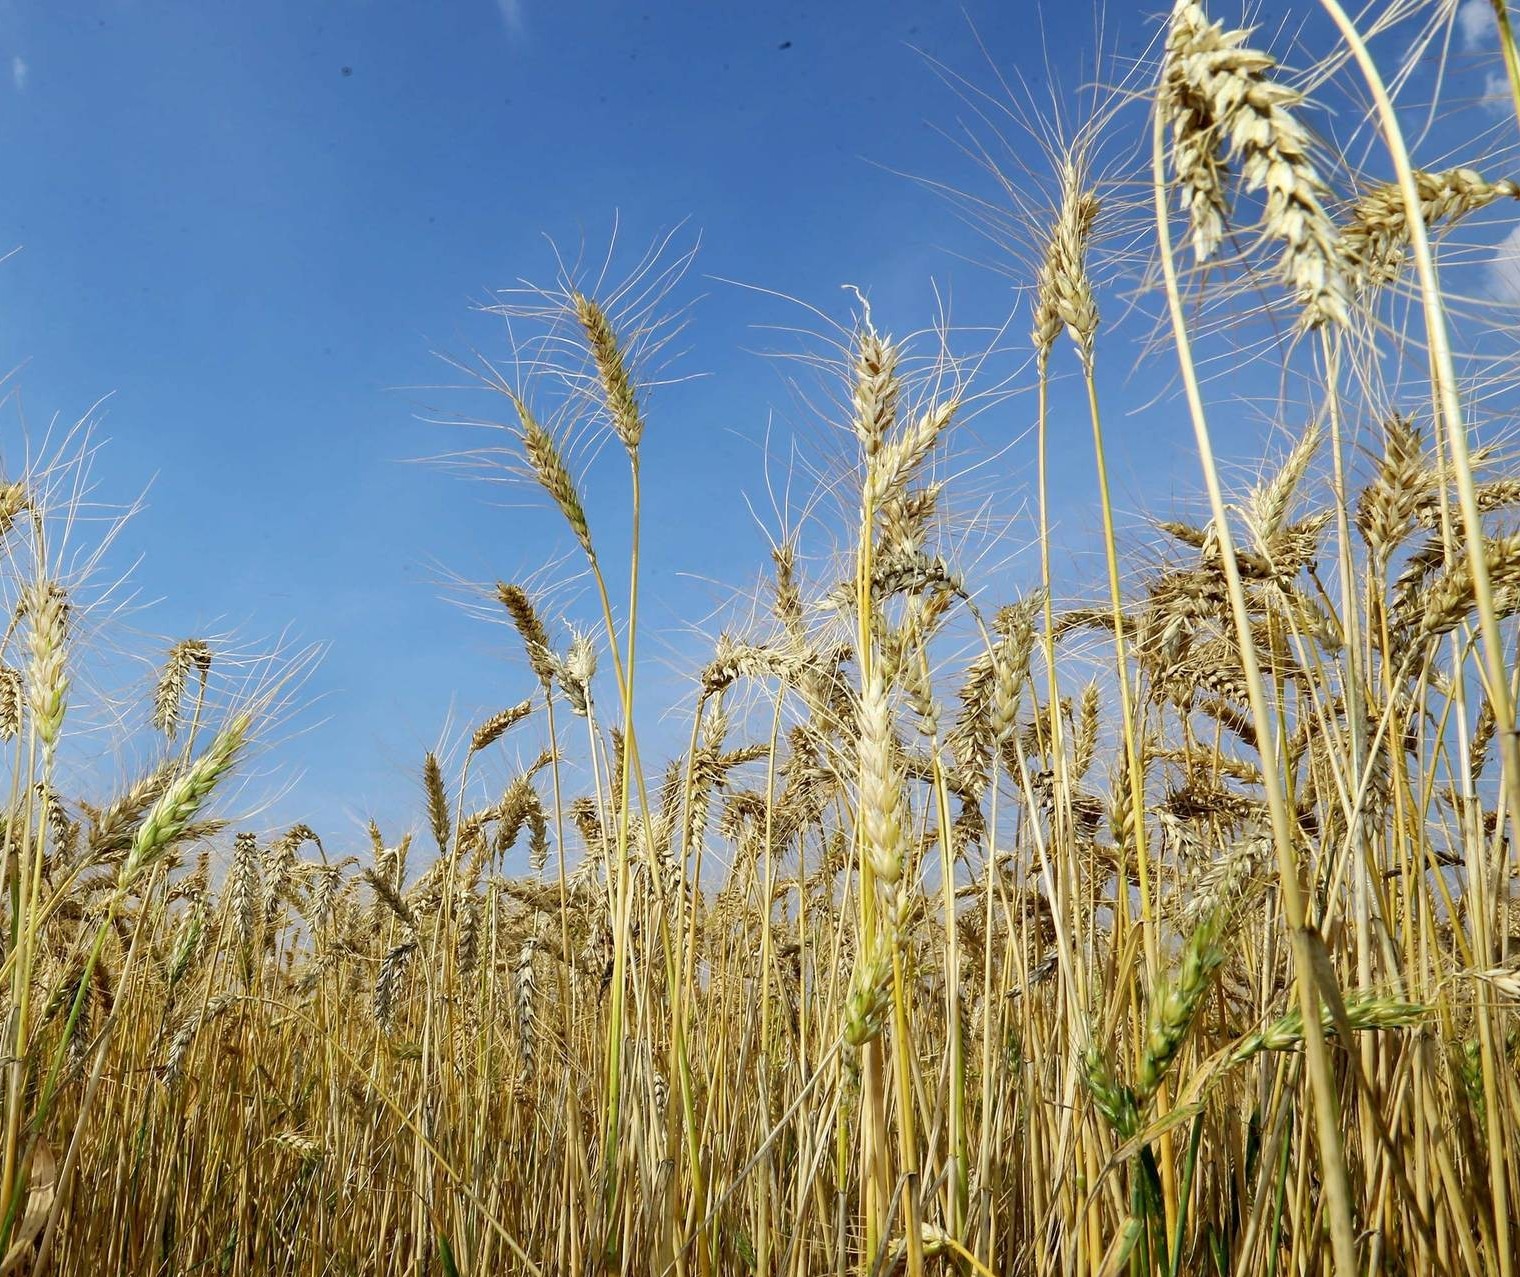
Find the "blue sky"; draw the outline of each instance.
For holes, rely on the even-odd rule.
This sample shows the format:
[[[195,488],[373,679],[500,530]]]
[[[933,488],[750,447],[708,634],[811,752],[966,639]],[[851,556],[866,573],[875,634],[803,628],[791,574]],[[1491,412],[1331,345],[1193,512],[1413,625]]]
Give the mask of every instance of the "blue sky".
[[[703,246],[679,296],[698,300],[679,369],[703,378],[661,393],[646,438],[649,585],[646,652],[682,650],[719,596],[703,580],[748,581],[765,563],[766,541],[743,496],[761,494],[762,442],[773,409],[795,430],[807,425],[764,349],[786,342],[756,325],[817,323],[800,308],[717,280],[762,285],[848,318],[847,282],[869,292],[878,324],[896,333],[926,324],[946,294],[958,323],[1000,325],[1016,300],[1007,280],[969,260],[991,252],[942,199],[900,172],[988,192],[950,138],[967,108],[926,63],[925,53],[990,89],[989,56],[1043,99],[1045,47],[1073,85],[1090,71],[1096,17],[1088,6],[993,3],[628,4],[469,0],[445,3],[331,3],[0,4],[0,67],[9,68],[0,115],[0,249],[21,249],[0,267],[0,362],[12,368],[29,430],[83,414],[102,394],[102,495],[127,502],[146,489],[148,505],[125,535],[143,600],[162,600],[131,619],[148,636],[234,631],[249,644],[285,631],[329,647],[269,781],[295,784],[277,810],[346,834],[372,812],[393,821],[414,809],[417,763],[453,714],[457,726],[528,691],[511,635],[468,616],[439,587],[445,571],[476,581],[523,578],[566,549],[556,521],[517,492],[469,484],[439,468],[406,463],[465,441],[426,419],[504,408],[446,387],[460,380],[435,354],[503,353],[501,329],[470,307],[521,278],[551,282],[555,263],[545,239],[598,253],[618,220],[620,242],[634,252],[682,222]],[[1120,502],[1134,509],[1197,486],[1182,436],[1165,423],[1114,437]],[[1149,7],[1114,3],[1105,18],[1111,48],[1132,57],[1150,37]],[[991,446],[1013,442],[1030,424],[1018,399],[977,426]],[[1033,451],[1024,448],[997,477],[1015,507]],[[1061,461],[1060,482],[1088,491],[1086,441]],[[17,453],[14,410],[4,423],[7,458]]]

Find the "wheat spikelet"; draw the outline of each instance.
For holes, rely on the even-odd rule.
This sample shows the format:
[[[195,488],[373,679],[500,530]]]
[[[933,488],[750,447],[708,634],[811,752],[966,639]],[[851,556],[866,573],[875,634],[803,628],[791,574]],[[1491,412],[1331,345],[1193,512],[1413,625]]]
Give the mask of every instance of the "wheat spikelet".
[[[325,1155],[323,1148],[318,1142],[297,1131],[291,1130],[283,1130],[272,1136],[272,1142],[279,1148],[293,1156],[304,1166],[311,1166],[322,1160]]]
[[[521,640],[531,669],[546,688],[550,685],[555,672],[552,652],[547,632],[527,592],[518,585],[504,582],[497,582],[497,594]]]
[[[626,366],[622,349],[610,322],[600,304],[576,291],[571,298],[578,319],[582,326],[600,380],[613,427],[630,455],[636,454],[642,435],[643,425],[635,389]]]
[[[1082,1078],[1099,1111],[1123,1140],[1133,1136],[1140,1127],[1139,1103],[1132,1089],[1120,1081],[1094,1039],[1084,1049],[1082,1055]]]
[[[167,1086],[172,1086],[179,1077],[184,1058],[201,1027],[219,1017],[241,1000],[237,995],[223,994],[211,999],[203,1012],[197,1009],[183,1019],[170,1041],[158,1071],[159,1078]]]
[[[417,947],[416,938],[408,937],[390,948],[385,954],[375,983],[372,1002],[375,1020],[383,1032],[393,1028],[401,982],[410,966]]]
[[[483,751],[499,740],[508,730],[528,717],[532,708],[532,700],[524,700],[518,704],[502,710],[488,718],[477,727],[471,738],[470,750],[471,754]]]
[[[384,904],[408,929],[415,930],[419,927],[418,919],[411,906],[401,894],[396,885],[389,876],[372,868],[367,868],[361,873],[375,893],[377,904]]]
[[[1351,991],[1343,998],[1348,1023],[1353,1031],[1370,1031],[1410,1026],[1418,1023],[1430,1012],[1427,1006],[1365,991]],[[1286,1051],[1298,1049],[1303,1043],[1304,1024],[1301,1010],[1297,1006],[1265,1028],[1242,1039],[1230,1053],[1232,1063],[1242,1062],[1263,1051]],[[1323,1031],[1331,1035],[1338,1033],[1338,1024],[1326,1006],[1322,1012]]]
[[[467,975],[475,970],[479,958],[480,901],[473,891],[463,891],[458,894],[456,913],[457,923],[456,948],[456,959],[459,971]]]
[[[207,924],[209,920],[209,905],[204,891],[197,891],[191,896],[189,905],[180,919],[168,969],[168,986],[171,991],[194,970],[205,953]]]
[[[520,1058],[524,1074],[531,1073],[534,1051],[534,1010],[536,987],[534,959],[539,943],[536,936],[530,934],[525,936],[513,966],[516,1017]]]
[[[1276,473],[1253,490],[1247,502],[1247,516],[1263,556],[1270,561],[1277,557],[1273,550],[1280,549],[1288,517],[1305,474],[1322,440],[1322,431],[1316,426],[1310,426],[1298,440]]]
[[[312,829],[304,824],[297,824],[269,846],[264,853],[261,865],[263,923],[267,934],[273,928],[279,908],[290,882],[298,848],[308,840],[320,847],[320,840]]]
[[[1079,780],[1085,776],[1092,766],[1098,743],[1100,690],[1094,681],[1084,688],[1079,704],[1072,746],[1072,765],[1070,774],[1073,780]]]
[[[738,642],[728,635],[719,635],[714,655],[698,676],[704,693],[714,696],[730,687],[740,676],[760,679],[778,678],[787,683],[796,683],[806,665],[808,653],[793,646],[782,648]]]
[[[1178,0],[1170,17],[1157,107],[1171,132],[1170,159],[1174,175],[1182,185],[1194,254],[1200,262],[1211,257],[1222,240],[1228,207],[1226,150],[1239,165],[1247,191],[1266,191],[1265,234],[1283,243],[1282,274],[1297,298],[1305,327],[1346,322],[1346,292],[1335,226],[1321,203],[1327,191],[1311,160],[1308,134],[1293,114],[1303,95],[1269,76],[1277,64],[1269,54],[1246,47],[1249,30],[1225,31],[1221,23],[1211,23],[1199,0]]]
[[[1480,514],[1502,510],[1520,503],[1520,479],[1501,478],[1475,484],[1473,491],[1474,503]],[[1442,519],[1441,502],[1436,478],[1432,475],[1432,486],[1422,493],[1415,509],[1415,521],[1421,528],[1432,529],[1439,527]]]
[[[1419,646],[1459,626],[1474,606],[1474,584],[1470,564],[1465,556],[1452,562],[1423,592],[1423,607],[1417,621],[1415,641]],[[1520,534],[1487,537],[1484,545],[1496,613],[1502,617],[1520,611]],[[1416,596],[1410,602],[1417,605],[1421,600]]]
[[[1497,731],[1497,718],[1491,700],[1485,697],[1479,711],[1469,744],[1470,776],[1475,783],[1483,773],[1489,747],[1492,743]]]
[[[916,554],[921,551],[936,513],[937,504],[943,485],[936,482],[918,488],[904,490],[890,497],[884,504],[880,512],[882,550],[886,553]]]
[[[172,739],[178,730],[183,699],[191,670],[198,670],[203,691],[212,660],[211,649],[202,639],[187,639],[177,643],[171,648],[155,689],[152,724],[167,737]]]
[[[1422,494],[1428,486],[1428,470],[1419,428],[1408,417],[1394,412],[1382,421],[1384,448],[1373,478],[1363,488],[1358,498],[1356,510],[1357,527],[1370,547],[1385,560],[1407,537]]]
[[[1218,859],[1212,860],[1190,885],[1183,910],[1183,919],[1196,929],[1204,927],[1210,918],[1227,919],[1238,915],[1248,901],[1249,888],[1266,866],[1271,849],[1268,834],[1262,829],[1253,827],[1243,831]],[[1228,815],[1245,815],[1226,809]]]
[[[900,387],[896,371],[899,353],[889,339],[880,337],[867,320],[855,342],[854,427],[864,455],[869,460],[874,457],[895,424]]]
[[[16,519],[31,506],[31,495],[25,484],[18,481],[0,482],[0,538],[4,537],[12,528]]]
[[[1367,190],[1351,205],[1341,232],[1340,247],[1347,275],[1357,290],[1371,290],[1395,281],[1402,270],[1410,239],[1407,211],[1402,192],[1397,183],[1384,183]],[[1490,182],[1472,168],[1461,167],[1439,172],[1414,170],[1413,177],[1424,221],[1429,227],[1452,223],[1499,200],[1520,197],[1520,185],[1508,180]]]
[[[132,784],[103,809],[87,809],[91,827],[87,842],[89,854],[96,860],[109,859],[125,850],[140,816],[164,791],[173,778],[174,760],[167,760]]]
[[[796,578],[796,548],[790,541],[772,550],[772,557],[775,570],[775,584],[774,611],[790,640],[799,644],[804,640],[804,614],[802,598]]]
[[[1220,940],[1222,915],[1216,912],[1198,923],[1188,937],[1177,971],[1164,984],[1152,1001],[1146,1038],[1138,1075],[1137,1098],[1142,1105],[1154,1095],[1185,1041],[1198,1010],[1212,985],[1214,975],[1225,959]]]
[[[423,772],[424,789],[431,831],[441,854],[447,854],[451,835],[451,822],[449,800],[439,761],[435,753],[429,750],[424,757]]]
[[[527,460],[540,484],[559,509],[588,558],[595,558],[584,506],[576,486],[553,438],[538,422],[522,400],[514,397],[513,401],[519,417],[521,436]]]
[[[590,633],[571,628],[571,639],[564,658],[556,658],[556,674],[569,702],[571,710],[580,717],[588,717],[591,697],[591,685],[597,669],[597,654],[595,642]]]
[[[21,671],[9,666],[0,666],[0,740],[13,739],[20,733],[23,720],[23,708],[25,700],[25,680]]]
[[[251,714],[244,712],[235,716],[217,735],[211,744],[188,769],[165,787],[137,829],[121,871],[122,884],[128,884],[183,834],[215,787],[231,769],[242,751],[252,724]]]
[[[859,815],[863,852],[874,874],[884,885],[895,885],[902,876],[906,847],[903,829],[902,795],[904,780],[896,755],[890,705],[884,679],[879,668],[872,672],[862,696],[859,718],[859,744],[860,776]]]
[[[66,592],[55,582],[43,580],[30,584],[22,596],[16,615],[29,618],[28,643],[30,658],[27,686],[32,723],[48,755],[55,751],[65,712],[69,681],[65,670],[69,606]]]
[[[341,880],[342,870],[339,865],[320,865],[313,872],[314,879],[310,899],[308,920],[314,931],[319,932],[326,928],[332,920],[334,905]]]
[[[901,493],[942,433],[950,424],[958,407],[957,400],[948,399],[930,408],[878,447],[869,457],[862,499],[863,508],[879,510],[893,497]]]
[[[534,794],[534,800],[525,815],[529,831],[529,859],[530,869],[536,874],[541,874],[546,867],[549,851],[548,822],[542,804]]]
[[[236,835],[234,842],[234,854],[229,876],[228,893],[228,910],[239,949],[246,953],[252,950],[260,916],[261,887],[259,873],[259,860],[256,837],[251,833],[243,832]]]
[[[846,1002],[844,1037],[847,1044],[858,1049],[879,1035],[885,1027],[889,1005],[888,990],[891,979],[891,957],[885,945],[878,944],[877,948],[855,968]]]
[[[1099,317],[1093,290],[1086,268],[1087,251],[1100,205],[1095,193],[1086,189],[1084,167],[1069,157],[1062,165],[1061,200],[1055,222],[1048,239],[1036,283],[1036,297],[1032,337],[1040,361],[1046,361],[1063,326],[1069,334],[1085,366],[1091,368]]]

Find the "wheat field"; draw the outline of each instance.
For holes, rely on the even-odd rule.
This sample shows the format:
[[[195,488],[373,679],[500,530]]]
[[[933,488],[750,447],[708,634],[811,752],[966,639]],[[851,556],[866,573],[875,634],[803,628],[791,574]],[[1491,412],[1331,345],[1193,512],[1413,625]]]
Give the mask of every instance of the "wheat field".
[[[308,653],[250,661],[194,636],[159,655],[157,683],[115,721],[122,756],[149,760],[85,797],[65,782],[81,716],[91,653],[78,621],[81,474],[95,450],[72,436],[0,485],[7,625],[0,661],[0,737],[7,766],[0,1274],[530,1274],[1503,1274],[1520,1266],[1520,997],[1519,472],[1506,437],[1515,320],[1447,285],[1478,228],[1512,220],[1520,187],[1495,169],[1520,121],[1520,65],[1503,0],[1493,0],[1507,74],[1494,143],[1423,167],[1384,26],[1439,52],[1456,6],[1400,2],[1356,16],[1318,0],[1311,48],[1195,0],[1178,0],[1108,103],[1050,144],[1044,196],[1009,195],[1029,268],[1003,336],[1021,350],[1017,388],[984,388],[943,329],[898,341],[862,301],[812,357],[834,467],[766,564],[735,565],[735,622],[684,677],[672,758],[640,751],[671,719],[639,698],[640,445],[661,426],[650,392],[680,271],[652,259],[612,289],[571,277],[502,304],[524,342],[514,360],[465,362],[499,411],[488,450],[562,526],[581,603],[561,610],[541,584],[495,583],[485,601],[513,632],[520,699],[420,760],[415,828],[260,830],[237,780],[299,697]],[[1114,317],[1134,307],[1192,443],[1194,509],[1118,510],[1104,445],[1133,346],[1107,340]],[[1061,573],[1047,479],[1055,450],[1092,463],[1103,570],[1091,581]],[[1029,489],[1032,539],[971,554],[955,486],[976,462]],[[1282,387],[1270,447],[1247,472],[1215,455],[1242,412],[1218,377]],[[1001,414],[1030,433],[989,460],[975,454]],[[482,789],[503,758],[526,759],[503,789]],[[609,473],[626,488],[615,508],[589,497]],[[1332,90],[1364,115],[1326,119]]]

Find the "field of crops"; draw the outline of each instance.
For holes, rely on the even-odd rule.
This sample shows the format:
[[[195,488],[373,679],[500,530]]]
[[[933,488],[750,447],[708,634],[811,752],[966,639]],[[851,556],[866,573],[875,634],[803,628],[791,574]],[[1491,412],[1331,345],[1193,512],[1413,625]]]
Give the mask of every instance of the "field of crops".
[[[1504,1274],[1520,1266],[1520,737],[1516,731],[1520,481],[1508,418],[1517,377],[1514,313],[1446,282],[1520,205],[1493,157],[1514,156],[1520,69],[1502,0],[1493,5],[1508,70],[1491,143],[1423,168],[1420,123],[1400,106],[1401,66],[1369,52],[1385,22],[1438,57],[1455,5],[1312,6],[1322,49],[1178,0],[1146,61],[1119,69],[1096,111],[1046,139],[1050,170],[977,215],[1017,222],[1029,269],[1002,340],[1023,350],[1019,387],[986,386],[950,331],[897,339],[863,301],[817,347],[819,421],[836,462],[766,564],[736,563],[729,585],[744,617],[687,676],[674,757],[640,749],[669,708],[640,699],[640,445],[662,427],[647,387],[683,279],[657,257],[614,288],[568,275],[509,303],[517,357],[470,365],[501,411],[489,450],[559,523],[585,587],[567,616],[537,586],[497,583],[490,604],[514,631],[521,699],[420,760],[416,828],[258,830],[235,778],[299,696],[305,657],[237,663],[199,637],[178,642],[118,729],[152,765],[81,796],[58,780],[81,735],[99,755],[100,714],[76,735],[91,654],[73,624],[91,524],[76,517],[93,443],[72,435],[0,485],[6,612],[0,683],[5,789],[0,1274],[448,1274]],[[1191,425],[1193,509],[1116,510],[1104,437],[1124,428],[1125,373],[1140,359],[1163,371],[1173,411]],[[1077,453],[1095,470],[1100,573],[1075,580],[1051,529],[1051,461]],[[1028,488],[1032,536],[971,554],[957,482],[977,465]],[[1271,388],[1272,446],[1250,474],[1216,460],[1213,442],[1238,428],[1238,387]],[[587,470],[630,486],[615,512],[593,503]],[[512,749],[531,761],[502,790],[479,776]],[[1115,318],[1139,314],[1148,344],[1105,340]],[[1330,97],[1365,112],[1358,128],[1320,118]],[[979,456],[994,421],[1015,446]]]

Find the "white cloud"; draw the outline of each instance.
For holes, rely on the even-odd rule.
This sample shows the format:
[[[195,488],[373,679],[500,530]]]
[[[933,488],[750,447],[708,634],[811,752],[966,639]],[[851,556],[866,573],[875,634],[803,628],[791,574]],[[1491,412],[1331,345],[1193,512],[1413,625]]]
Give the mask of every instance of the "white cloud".
[[[24,92],[27,86],[29,71],[29,65],[21,56],[17,55],[13,57],[11,66],[13,83],[17,92]]]
[[[1500,242],[1488,264],[1488,284],[1490,292],[1501,301],[1520,304],[1520,226],[1517,226]]]
[[[1513,108],[1510,85],[1506,74],[1498,71],[1490,71],[1485,78],[1482,101],[1484,108],[1495,115],[1506,116],[1510,114]]]
[[[523,5],[522,0],[497,0],[497,6],[502,20],[509,33],[515,36],[522,34],[524,25]]]
[[[1464,49],[1473,50],[1485,46],[1497,35],[1497,20],[1490,0],[1463,0],[1457,11],[1456,19]]]

